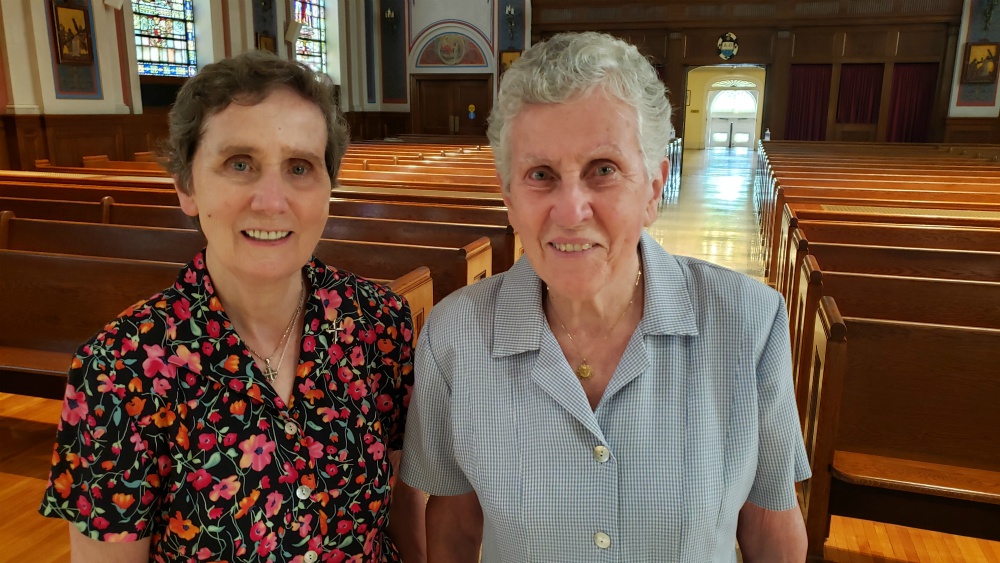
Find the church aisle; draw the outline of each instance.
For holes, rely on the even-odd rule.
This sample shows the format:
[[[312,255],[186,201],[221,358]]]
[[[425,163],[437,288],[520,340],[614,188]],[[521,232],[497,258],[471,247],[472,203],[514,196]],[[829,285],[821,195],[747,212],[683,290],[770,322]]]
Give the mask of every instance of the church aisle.
[[[735,149],[684,150],[680,187],[667,190],[658,217],[647,232],[671,253],[700,258],[758,278],[763,277],[763,265],[756,253],[760,240],[752,202],[753,171],[756,155],[756,151],[739,148]]]

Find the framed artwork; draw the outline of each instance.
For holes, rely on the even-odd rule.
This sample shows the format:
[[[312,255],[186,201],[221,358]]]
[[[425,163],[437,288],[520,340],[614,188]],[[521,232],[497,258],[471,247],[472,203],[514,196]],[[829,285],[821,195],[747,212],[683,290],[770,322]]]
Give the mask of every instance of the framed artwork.
[[[997,81],[998,69],[998,43],[967,43],[961,79],[961,83],[974,84],[992,84]]]
[[[256,37],[257,46],[255,47],[259,50],[266,51],[277,54],[276,47],[275,38],[269,35],[257,33]]]
[[[93,64],[94,58],[91,32],[88,12],[85,7],[77,5],[59,4],[52,2],[52,11],[53,33],[55,40],[58,64],[79,64],[84,65]]]
[[[518,50],[512,51],[501,51],[499,59],[499,75],[502,76],[505,71],[509,69],[510,65],[520,57],[522,51]]]

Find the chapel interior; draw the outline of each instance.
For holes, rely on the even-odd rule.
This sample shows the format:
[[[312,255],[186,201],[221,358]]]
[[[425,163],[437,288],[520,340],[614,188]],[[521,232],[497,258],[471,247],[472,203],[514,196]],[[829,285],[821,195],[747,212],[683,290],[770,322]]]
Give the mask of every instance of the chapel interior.
[[[174,96],[185,81],[207,63],[257,48],[300,61],[331,76],[353,141],[333,196],[344,219],[333,237],[386,245],[431,243],[393,237],[391,221],[423,222],[418,232],[450,248],[467,258],[467,280],[419,270],[420,261],[400,272],[370,272],[427,301],[417,322],[446,291],[505,270],[517,257],[515,236],[505,219],[485,130],[503,72],[528,46],[562,31],[602,31],[625,39],[646,56],[669,91],[676,139],[663,151],[672,168],[650,235],[669,252],[701,258],[756,278],[782,292],[788,305],[799,415],[814,474],[798,491],[810,541],[811,562],[1000,562],[1000,307],[1000,93],[998,87],[1000,0],[228,0],[0,0],[0,561],[68,561],[70,548],[65,522],[39,516],[65,384],[65,367],[77,343],[49,326],[94,332],[101,327],[74,318],[73,303],[114,298],[124,280],[87,279],[86,269],[64,270],[60,257],[93,253],[70,223],[101,223],[109,242],[94,245],[120,260],[176,262],[161,255],[131,255],[141,243],[114,224],[191,229],[171,222],[177,203],[171,180],[157,160]],[[428,203],[444,219],[381,216],[390,204]],[[435,283],[433,296],[417,287],[420,274]],[[370,247],[357,251],[359,265],[379,252]],[[480,268],[473,258],[493,258]]]

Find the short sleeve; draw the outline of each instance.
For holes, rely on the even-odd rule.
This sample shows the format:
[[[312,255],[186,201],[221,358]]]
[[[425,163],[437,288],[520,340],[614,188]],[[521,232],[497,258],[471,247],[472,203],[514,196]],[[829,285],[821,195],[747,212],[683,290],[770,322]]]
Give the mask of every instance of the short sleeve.
[[[124,360],[118,346],[106,343],[114,339],[106,332],[82,347],[72,361],[53,453],[51,473],[39,512],[44,516],[62,518],[75,524],[80,531],[92,539],[104,541],[133,541],[147,536],[152,532],[150,524],[159,508],[164,477],[172,470],[168,455],[169,432],[177,417],[174,407],[146,386],[151,380],[136,375],[160,359],[140,353],[132,353]]]
[[[775,299],[777,305],[770,330],[756,368],[759,416],[759,444],[757,472],[748,499],[752,503],[763,508],[774,511],[787,510],[798,506],[793,484],[811,477],[797,412],[792,375],[787,314],[782,299]]]
[[[435,358],[432,333],[433,310],[425,325],[416,351],[415,384],[409,412],[401,468],[401,478],[410,485],[436,496],[452,496],[467,493],[473,489],[457,461],[455,456],[451,409],[451,389],[441,368]]]

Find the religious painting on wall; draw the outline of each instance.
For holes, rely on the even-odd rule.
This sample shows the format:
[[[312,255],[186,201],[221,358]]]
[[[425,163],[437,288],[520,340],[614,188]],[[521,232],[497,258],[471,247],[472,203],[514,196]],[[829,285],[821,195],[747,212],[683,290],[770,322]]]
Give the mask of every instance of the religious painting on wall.
[[[93,64],[94,58],[89,16],[84,5],[52,2],[52,21],[58,64]]]
[[[486,59],[482,51],[473,40],[460,33],[444,33],[429,41],[419,55],[417,66],[486,66]]]
[[[962,83],[971,84],[992,84],[996,82],[998,71],[998,43],[967,43],[962,75]]]
[[[501,51],[499,59],[499,75],[502,76],[521,55],[521,50],[514,50],[512,51]]]

